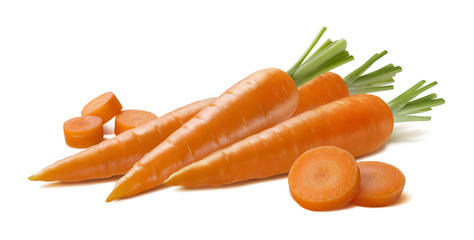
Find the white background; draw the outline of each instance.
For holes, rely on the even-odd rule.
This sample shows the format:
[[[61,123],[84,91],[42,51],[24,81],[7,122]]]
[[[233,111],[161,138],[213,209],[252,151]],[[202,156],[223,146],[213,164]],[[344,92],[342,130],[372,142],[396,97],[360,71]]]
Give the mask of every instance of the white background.
[[[1,196],[0,201],[1,239],[172,239],[183,238],[210,239],[340,239],[344,238],[389,239],[427,238],[472,239],[473,189],[473,126],[472,113],[473,16],[469,1],[346,1],[237,1],[233,4],[222,1],[174,1],[170,3],[155,1],[17,1],[0,1],[0,100]],[[431,112],[432,122],[397,124],[392,136],[382,150],[360,159],[385,161],[396,166],[404,172],[407,180],[402,198],[396,205],[384,208],[365,208],[353,206],[330,212],[311,212],[300,207],[290,198],[286,176],[282,176],[212,189],[190,190],[172,187],[161,188],[129,199],[108,203],[104,202],[117,179],[72,184],[29,182],[27,177],[55,161],[79,151],[64,144],[62,125],[65,120],[79,115],[83,106],[94,97],[106,91],[113,91],[121,101],[125,109],[144,109],[160,115],[195,100],[217,96],[237,81],[258,69],[276,67],[286,70],[292,65],[323,26],[329,27],[323,39],[345,38],[356,60],[334,71],[344,76],[373,54],[386,49],[390,53],[376,63],[373,69],[392,63],[403,67],[403,72],[397,76],[396,91],[377,95],[388,100],[419,80],[438,81],[438,85],[431,91],[446,99],[447,103]],[[111,138],[112,123],[106,125],[107,138]]]

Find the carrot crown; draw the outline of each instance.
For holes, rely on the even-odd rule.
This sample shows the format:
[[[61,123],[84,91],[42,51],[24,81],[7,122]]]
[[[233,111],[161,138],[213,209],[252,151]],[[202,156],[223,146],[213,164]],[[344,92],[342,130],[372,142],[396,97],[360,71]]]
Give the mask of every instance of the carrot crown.
[[[287,72],[292,78],[298,87],[311,80],[317,76],[330,70],[355,59],[346,50],[347,43],[345,39],[333,41],[329,39],[320,46],[312,55],[307,58],[308,55],[323,35],[327,28],[323,27],[308,48],[300,58]]]
[[[426,82],[424,79],[398,96],[388,103],[387,103],[391,110],[394,118],[394,122],[424,121],[432,120],[430,116],[418,116],[412,114],[416,114],[426,112],[432,110],[432,106],[433,107],[444,104],[445,100],[441,98],[437,98],[437,94],[433,93],[417,99],[414,99],[419,95],[437,84],[437,82],[433,82],[424,86],[423,86]]]

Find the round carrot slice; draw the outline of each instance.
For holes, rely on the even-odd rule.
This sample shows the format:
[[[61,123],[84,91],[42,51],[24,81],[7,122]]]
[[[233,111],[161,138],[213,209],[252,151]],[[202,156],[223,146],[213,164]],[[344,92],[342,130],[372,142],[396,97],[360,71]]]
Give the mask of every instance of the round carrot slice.
[[[91,101],[82,109],[81,114],[83,116],[89,115],[96,116],[100,117],[102,120],[103,125],[110,120],[116,115],[119,114],[122,109],[122,105],[116,97],[112,92],[107,92],[95,98]]]
[[[358,163],[361,175],[361,182],[359,191],[355,198],[352,201],[353,204],[361,206],[372,207],[380,207],[387,206],[396,202],[400,197],[405,184],[405,178],[402,172],[397,168],[392,165],[386,163],[375,161],[364,161]]]
[[[360,179],[360,173],[356,162],[353,156],[348,152],[339,148],[331,146],[323,146],[308,151],[304,153],[295,161],[290,170],[289,175],[289,187],[291,195],[296,202],[301,206],[309,210],[318,211],[334,210],[343,207],[353,199],[359,189]]]
[[[116,135],[117,135],[124,131],[134,128],[150,121],[157,118],[158,117],[154,114],[150,112],[141,110],[125,110],[116,115],[115,120],[115,127],[114,131]]]
[[[82,116],[80,117],[76,117],[66,121],[63,126],[65,139],[66,142],[69,146],[79,148],[84,148],[89,147],[98,143],[102,141],[104,136],[103,130],[102,121],[100,117],[94,116]]]

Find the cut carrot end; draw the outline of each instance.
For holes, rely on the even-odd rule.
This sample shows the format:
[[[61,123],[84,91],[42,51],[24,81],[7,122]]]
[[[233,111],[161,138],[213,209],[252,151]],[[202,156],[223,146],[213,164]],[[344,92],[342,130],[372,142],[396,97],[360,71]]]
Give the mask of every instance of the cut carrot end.
[[[124,110],[119,113],[119,114],[115,116],[115,127],[114,131],[115,135],[118,135],[123,132],[127,130],[132,129],[139,126],[144,124],[150,121],[158,118],[156,115],[150,112],[141,110]]]
[[[356,162],[353,156],[348,152],[339,148],[331,146],[325,146],[312,149],[304,153],[295,161],[290,170],[288,179],[289,183],[290,193],[293,198],[300,206],[309,210],[318,211],[324,211],[337,209],[343,207],[352,200],[357,193],[360,183],[360,173]]]
[[[72,147],[80,148],[84,148],[92,146],[99,143],[103,140],[103,129],[102,122],[101,118],[94,116],[82,116],[67,120],[63,126],[65,140],[68,145]]]
[[[122,109],[122,105],[117,98],[112,92],[107,92],[95,98],[91,101],[82,109],[81,114],[83,116],[97,116],[101,118],[104,125],[116,115],[119,114]]]
[[[405,178],[402,172],[397,168],[392,165],[386,163],[374,161],[364,161],[358,163],[361,174],[361,185],[358,193],[351,202],[356,205],[368,207],[382,207],[390,205],[396,202],[401,196],[405,183]]]

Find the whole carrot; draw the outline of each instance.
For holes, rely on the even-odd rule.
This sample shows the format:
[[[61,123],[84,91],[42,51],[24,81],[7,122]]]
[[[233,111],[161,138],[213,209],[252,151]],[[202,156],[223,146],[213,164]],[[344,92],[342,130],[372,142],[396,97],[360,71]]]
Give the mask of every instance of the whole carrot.
[[[165,139],[185,122],[191,118],[205,106],[212,102],[214,99],[205,99],[180,108],[138,127],[126,131],[111,139],[102,142],[78,153],[56,162],[45,168],[40,172],[29,177],[29,180],[38,181],[54,181],[73,182],[91,179],[105,178],[117,175],[123,175],[142,157]]]
[[[345,49],[347,42],[343,39],[329,43],[317,51],[305,61],[306,57],[325,31],[324,27],[300,60],[287,72],[275,68],[271,68],[258,71],[245,78],[226,91],[207,107],[202,110],[164,141],[135,164],[131,170],[117,182],[114,189],[109,196],[106,201],[110,201],[120,198],[131,196],[155,187],[159,185],[178,169],[215,151],[279,123],[289,118],[294,112],[298,103],[298,87],[317,76],[353,59]]]
[[[387,104],[382,100],[374,95],[366,94],[353,95],[327,104],[301,114],[274,127],[249,137],[228,147],[215,152],[206,157],[175,172],[164,184],[169,185],[179,185],[187,187],[216,186],[251,179],[268,177],[288,172],[294,162],[301,154],[310,149],[321,146],[335,146],[348,151],[355,157],[369,153],[381,147],[387,140],[392,133],[394,122],[413,121],[428,121],[430,117],[412,115],[415,113],[419,113],[431,110],[431,107],[445,103],[443,99],[436,99],[435,93],[411,102],[419,94],[436,84],[435,82],[422,87],[425,81],[421,81],[411,88]]]

